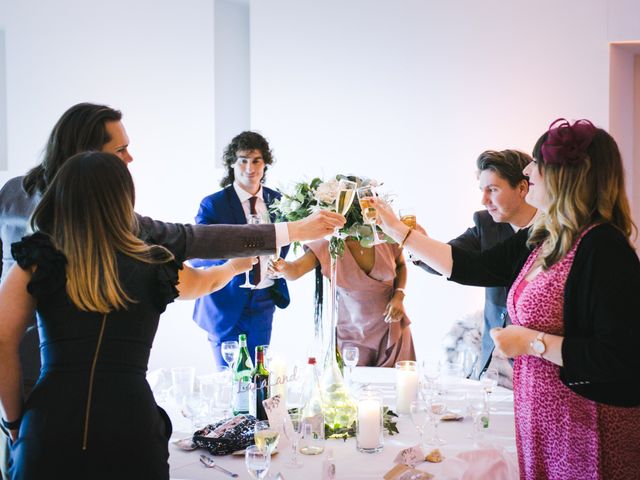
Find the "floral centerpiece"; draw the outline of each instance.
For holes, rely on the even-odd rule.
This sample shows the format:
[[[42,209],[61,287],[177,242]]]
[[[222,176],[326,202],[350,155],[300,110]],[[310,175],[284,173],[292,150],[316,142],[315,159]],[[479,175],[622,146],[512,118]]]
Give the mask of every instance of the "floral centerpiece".
[[[374,245],[374,229],[378,227],[364,222],[359,203],[355,199],[345,214],[346,224],[330,238],[329,249],[331,257],[331,309],[330,343],[326,347],[326,351],[322,381],[322,399],[327,436],[347,437],[352,433],[356,415],[356,405],[344,382],[337,358],[339,354],[337,347],[336,329],[337,321],[337,296],[336,281],[337,257],[341,257],[344,252],[346,238],[356,239],[365,249]],[[290,192],[282,193],[281,199],[273,203],[270,208],[276,217],[276,221],[294,221],[302,219],[321,209],[336,211],[336,200],[338,196],[340,181],[344,179],[355,183],[356,188],[367,186],[377,187],[378,183],[370,179],[353,176],[338,175],[327,181],[315,177],[309,182],[297,182]],[[316,270],[315,319],[315,329],[316,343],[322,344],[322,305],[323,279],[320,266]],[[394,242],[388,237],[382,237],[389,242]]]
[[[336,211],[336,200],[338,193],[338,187],[340,179],[345,179],[355,182],[358,188],[364,186],[379,186],[377,181],[363,177],[339,174],[327,181],[317,177],[308,182],[299,182],[295,184],[290,192],[282,192],[282,198],[273,202],[269,209],[275,214],[276,221],[295,221],[305,218],[318,210],[325,210]],[[355,201],[345,216],[347,222],[340,230],[338,236],[333,236],[330,241],[330,254],[334,257],[343,255],[345,246],[344,239],[349,238],[357,239],[364,248],[371,247],[374,239],[372,226],[364,221],[361,210],[356,206],[358,201]],[[394,242],[389,236],[383,236],[386,241]],[[378,228],[378,235],[384,235],[382,231]],[[295,252],[299,245],[296,241],[294,248]]]

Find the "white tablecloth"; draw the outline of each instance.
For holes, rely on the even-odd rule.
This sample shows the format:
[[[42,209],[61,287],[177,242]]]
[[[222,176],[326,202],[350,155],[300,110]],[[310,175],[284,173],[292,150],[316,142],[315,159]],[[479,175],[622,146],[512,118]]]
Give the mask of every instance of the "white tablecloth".
[[[289,469],[284,464],[288,461],[290,453],[285,451],[273,456],[270,471],[273,475],[280,472],[285,480],[314,480],[321,479],[322,462],[327,458],[327,450],[332,448],[336,470],[336,478],[341,480],[356,479],[381,479],[386,472],[394,466],[394,459],[400,450],[419,444],[419,435],[409,416],[400,416],[397,424],[400,433],[392,436],[385,434],[383,451],[375,454],[360,453],[356,450],[355,439],[341,440],[329,439],[325,445],[325,453],[315,456],[300,455],[305,467],[299,469]],[[436,479],[461,479],[469,465],[455,456],[459,453],[490,446],[500,450],[515,464],[515,439],[513,409],[513,396],[511,391],[499,387],[491,394],[491,404],[497,411],[491,411],[490,427],[483,435],[479,445],[466,436],[472,431],[471,419],[467,417],[461,422],[440,422],[440,436],[448,442],[439,448],[446,459],[440,464],[422,463],[417,468],[434,474]],[[195,480],[217,478],[230,478],[217,471],[204,467],[199,461],[199,454],[208,452],[199,449],[191,452],[182,451],[170,443],[170,478]],[[361,367],[354,370],[354,381],[368,383],[382,391],[386,402],[392,409],[394,402],[395,369]],[[219,465],[240,475],[240,479],[250,479],[245,467],[243,456],[223,456],[215,458]],[[478,382],[464,379],[445,379],[450,390],[470,390],[479,388]],[[174,432],[172,440],[189,436],[189,432]],[[180,419],[175,419],[174,426],[180,425]]]

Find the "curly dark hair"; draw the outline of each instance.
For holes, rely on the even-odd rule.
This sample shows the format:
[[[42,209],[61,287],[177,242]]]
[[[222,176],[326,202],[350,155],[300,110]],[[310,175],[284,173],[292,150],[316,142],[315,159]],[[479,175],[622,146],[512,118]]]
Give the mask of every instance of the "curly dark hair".
[[[272,152],[268,142],[263,136],[256,132],[250,131],[245,131],[234,137],[226,148],[223,154],[223,163],[227,170],[227,173],[220,183],[223,188],[233,183],[235,179],[234,170],[233,166],[238,158],[236,156],[238,151],[245,151],[258,150],[261,152],[265,165],[264,174],[261,180],[261,184],[265,182],[268,166],[272,164],[274,160]]]

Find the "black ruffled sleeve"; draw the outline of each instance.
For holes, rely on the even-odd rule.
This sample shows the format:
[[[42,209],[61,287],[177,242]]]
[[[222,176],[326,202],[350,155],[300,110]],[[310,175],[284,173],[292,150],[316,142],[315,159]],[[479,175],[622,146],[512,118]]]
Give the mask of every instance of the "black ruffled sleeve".
[[[182,265],[173,260],[157,265],[157,271],[158,285],[154,297],[154,302],[161,313],[165,311],[166,305],[173,302],[179,295],[179,293],[176,287],[178,280],[178,272],[182,269]]]
[[[27,287],[28,292],[34,296],[39,297],[66,288],[66,257],[55,248],[49,236],[39,231],[31,235],[23,237],[21,241],[12,244],[11,248],[12,256],[21,268],[28,269],[35,265],[37,267]]]

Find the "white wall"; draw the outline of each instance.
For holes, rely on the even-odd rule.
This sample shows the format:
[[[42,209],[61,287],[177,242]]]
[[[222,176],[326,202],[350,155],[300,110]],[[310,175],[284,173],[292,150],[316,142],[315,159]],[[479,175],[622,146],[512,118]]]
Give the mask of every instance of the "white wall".
[[[449,240],[470,225],[472,212],[481,207],[474,172],[475,157],[485,149],[518,148],[530,152],[537,138],[556,117],[587,118],[606,128],[608,121],[608,52],[609,30],[640,34],[637,21],[632,31],[628,20],[640,18],[640,5],[632,2],[589,0],[518,2],[461,0],[454,2],[414,0],[354,0],[348,1],[258,0],[251,2],[252,127],[267,133],[277,153],[278,164],[270,173],[270,184],[323,174],[352,172],[385,181],[385,190],[397,194],[396,206],[417,205],[419,220],[435,238]],[[420,357],[437,355],[440,340],[453,321],[484,304],[481,289],[456,286],[411,267],[406,301]],[[274,347],[299,356],[311,338],[294,342],[291,333],[295,323],[312,321],[310,284],[292,288],[293,305],[279,316],[274,331]]]
[[[137,211],[167,221],[192,222],[201,198],[214,189],[219,176],[214,167],[214,22],[213,3],[209,0],[188,0],[181,2],[166,0],[112,0],[108,4],[94,0],[61,0],[54,2],[0,0],[0,29],[5,29],[7,78],[9,171],[0,172],[0,183],[13,176],[21,174],[40,160],[40,153],[55,122],[68,107],[82,101],[105,103],[123,111],[125,125],[129,133],[134,161],[130,167],[137,186]],[[175,302],[163,316],[152,356],[151,366],[178,364],[206,364],[210,357],[204,333],[191,321],[192,302]]]

